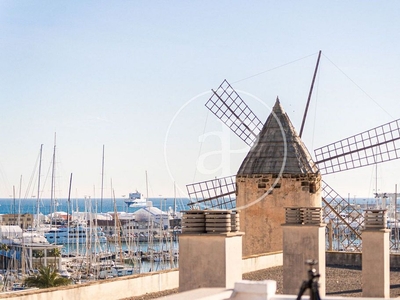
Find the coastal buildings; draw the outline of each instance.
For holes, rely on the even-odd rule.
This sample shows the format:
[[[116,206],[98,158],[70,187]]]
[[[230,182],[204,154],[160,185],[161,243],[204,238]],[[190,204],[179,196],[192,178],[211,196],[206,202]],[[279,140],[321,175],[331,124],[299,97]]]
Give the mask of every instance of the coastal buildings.
[[[26,229],[30,227],[33,227],[34,221],[33,215],[29,213],[25,213],[23,214],[0,214],[0,224],[3,225],[17,225],[21,227],[22,229]]]

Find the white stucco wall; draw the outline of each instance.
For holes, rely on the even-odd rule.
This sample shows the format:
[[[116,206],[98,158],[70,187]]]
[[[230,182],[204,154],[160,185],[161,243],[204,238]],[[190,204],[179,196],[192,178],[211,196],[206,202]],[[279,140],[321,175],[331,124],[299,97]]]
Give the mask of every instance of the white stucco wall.
[[[115,300],[129,297],[142,295],[148,293],[157,292],[163,290],[178,288],[179,284],[179,273],[177,269],[172,270],[122,277],[71,286],[30,291],[0,294],[0,299],[21,300],[70,300],[93,299],[102,299]]]

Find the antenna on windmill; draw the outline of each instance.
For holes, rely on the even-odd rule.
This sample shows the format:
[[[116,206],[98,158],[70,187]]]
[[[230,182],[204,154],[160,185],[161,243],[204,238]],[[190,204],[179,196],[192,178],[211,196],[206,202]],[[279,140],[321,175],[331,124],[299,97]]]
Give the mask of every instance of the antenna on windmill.
[[[319,53],[313,77],[309,93],[306,105],[300,130],[299,136],[301,139],[302,135],[304,126],[308,110],[308,109],[312,94],[316,76],[318,69],[320,59],[321,55],[321,51],[320,49]]]

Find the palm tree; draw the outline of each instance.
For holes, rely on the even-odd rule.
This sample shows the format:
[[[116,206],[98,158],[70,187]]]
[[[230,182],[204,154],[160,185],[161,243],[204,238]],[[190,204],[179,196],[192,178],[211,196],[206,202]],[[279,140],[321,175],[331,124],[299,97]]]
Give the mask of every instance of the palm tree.
[[[58,266],[58,265],[59,257],[60,259],[62,253],[61,252],[60,248],[54,248],[53,250],[53,254],[55,258],[55,265]]]
[[[24,280],[24,284],[29,287],[46,288],[52,287],[63,286],[71,284],[72,282],[70,279],[62,277],[57,273],[56,269],[52,267],[43,266],[39,268],[39,273],[38,275],[30,276]]]
[[[42,250],[37,250],[36,255],[37,258],[38,256],[39,260],[39,265],[42,266],[42,259],[44,256],[44,251]]]
[[[3,243],[1,244],[0,245],[0,249],[2,253],[3,259],[3,269],[5,269],[5,261],[6,253],[8,252],[9,248],[7,244]]]
[[[56,268],[57,268],[59,261],[60,256],[61,258],[62,253],[60,249],[58,248],[54,248],[52,249],[48,252],[48,253],[50,257],[54,257],[54,263],[53,263]]]

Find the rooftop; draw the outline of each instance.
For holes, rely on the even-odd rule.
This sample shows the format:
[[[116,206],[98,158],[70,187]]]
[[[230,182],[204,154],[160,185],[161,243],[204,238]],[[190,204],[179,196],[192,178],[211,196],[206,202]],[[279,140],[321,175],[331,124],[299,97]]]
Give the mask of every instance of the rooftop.
[[[317,173],[318,170],[307,149],[296,132],[289,118],[283,109],[278,98],[271,113],[267,119],[254,145],[247,155],[239,169],[238,175],[269,174],[298,174]]]

